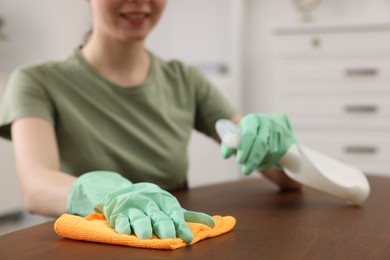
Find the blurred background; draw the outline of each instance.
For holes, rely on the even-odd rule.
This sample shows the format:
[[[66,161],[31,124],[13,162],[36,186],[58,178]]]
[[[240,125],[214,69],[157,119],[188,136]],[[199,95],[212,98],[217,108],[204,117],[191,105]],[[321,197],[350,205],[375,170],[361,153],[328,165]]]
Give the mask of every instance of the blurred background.
[[[147,45],[156,54],[167,59],[178,59],[198,67],[242,113],[257,112],[267,113],[276,112],[288,113],[299,141],[317,150],[360,168],[367,174],[390,176],[390,0],[169,0],[167,9],[160,23],[148,40]],[[80,44],[91,25],[88,2],[81,0],[0,0],[0,98],[5,88],[9,74],[16,66],[66,58]],[[15,170],[11,145],[8,141],[0,140],[0,234],[45,221],[44,217],[30,215],[25,212]],[[190,157],[189,184],[193,187],[243,178],[234,160],[224,160],[220,158],[218,145],[199,134],[194,133],[190,146]]]

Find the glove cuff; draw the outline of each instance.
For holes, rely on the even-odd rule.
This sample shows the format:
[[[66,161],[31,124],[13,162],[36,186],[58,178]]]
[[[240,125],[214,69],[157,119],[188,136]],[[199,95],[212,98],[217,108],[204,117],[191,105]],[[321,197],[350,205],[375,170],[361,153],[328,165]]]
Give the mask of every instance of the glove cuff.
[[[92,171],[84,174],[77,178],[70,190],[68,197],[67,204],[67,213],[74,214],[82,216],[86,216],[94,212],[94,207],[102,201],[106,195],[113,191],[127,187],[132,185],[132,182],[115,172],[107,171]]]

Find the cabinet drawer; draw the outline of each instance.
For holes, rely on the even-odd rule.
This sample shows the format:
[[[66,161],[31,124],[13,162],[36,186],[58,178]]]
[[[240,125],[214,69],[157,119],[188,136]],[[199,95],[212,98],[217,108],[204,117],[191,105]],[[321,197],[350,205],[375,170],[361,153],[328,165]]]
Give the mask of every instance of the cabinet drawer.
[[[324,33],[312,31],[312,32],[298,34],[278,33],[275,34],[275,38],[274,47],[277,52],[305,52],[338,51],[383,51],[390,51],[390,30],[387,30],[382,31],[360,32],[341,32],[343,33],[334,32]]]
[[[287,81],[316,81],[320,80],[337,81],[343,80],[344,81],[369,80],[390,80],[390,55],[376,58],[354,57],[339,59],[332,58],[320,59],[303,59],[305,58],[289,60],[284,60],[283,65],[282,72],[285,76]]]
[[[320,92],[324,93],[335,92],[364,93],[375,92],[385,92],[390,93],[390,55],[389,56],[365,58],[366,57],[352,57],[340,59],[331,58],[321,59],[298,58],[300,59],[278,60],[278,69],[276,75],[278,79],[278,83],[283,91],[290,92]]]
[[[294,131],[299,142],[305,145],[337,159],[353,162],[378,163],[389,163],[390,153],[390,134],[388,133],[377,131],[369,132],[324,132],[320,131],[316,132]]]
[[[358,95],[346,94],[337,94],[333,93],[331,94],[286,94],[284,97],[284,105],[285,109],[289,114],[305,116],[341,116],[346,119],[349,118],[369,118],[389,116],[390,118],[390,94],[377,95],[377,94]]]
[[[297,129],[328,130],[379,130],[390,130],[390,95],[363,95],[359,96],[347,95],[312,95],[309,94],[305,95],[286,95],[283,105],[282,103],[283,110],[289,117],[293,127]]]
[[[357,167],[361,170],[368,175],[377,175],[386,177],[390,177],[389,168],[390,170],[390,162],[383,161],[379,162],[355,161],[348,162],[350,161],[345,161],[345,162],[355,166],[356,167]]]

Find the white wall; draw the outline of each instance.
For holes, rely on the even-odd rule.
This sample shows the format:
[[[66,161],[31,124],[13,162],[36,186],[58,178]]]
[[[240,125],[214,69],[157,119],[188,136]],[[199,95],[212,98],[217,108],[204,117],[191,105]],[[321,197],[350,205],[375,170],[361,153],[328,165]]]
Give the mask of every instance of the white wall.
[[[6,41],[0,42],[0,71],[4,73],[8,73],[18,65],[40,62],[64,57],[82,41],[82,35],[89,29],[89,16],[86,1],[78,0],[36,0],[32,1],[18,0],[0,0],[0,15],[6,20],[5,32],[7,36]]]
[[[3,139],[0,139],[0,216],[4,214],[11,214],[19,211],[23,206],[21,191],[17,179],[12,148],[11,143]],[[2,95],[2,87],[5,83],[6,77],[0,73],[0,98]]]

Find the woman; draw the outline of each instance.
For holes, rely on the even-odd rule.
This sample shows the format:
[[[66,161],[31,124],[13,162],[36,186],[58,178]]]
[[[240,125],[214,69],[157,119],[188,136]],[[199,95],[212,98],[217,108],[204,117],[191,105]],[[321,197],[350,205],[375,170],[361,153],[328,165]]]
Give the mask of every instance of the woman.
[[[32,213],[54,216],[67,212],[84,216],[94,211],[102,212],[117,232],[128,234],[133,232],[142,239],[150,238],[153,232],[162,238],[180,237],[188,243],[193,239],[185,221],[199,222],[212,226],[214,221],[206,214],[184,210],[167,190],[186,188],[187,155],[186,151],[191,129],[195,128],[217,140],[214,128],[215,120],[226,117],[238,123],[242,118],[198,71],[177,61],[165,62],[144,48],[146,38],[157,23],[166,5],[166,0],[89,0],[93,16],[93,30],[86,44],[77,50],[66,60],[17,69],[11,77],[0,112],[0,133],[3,137],[12,138],[18,171],[27,208]],[[271,167],[286,151],[294,139],[287,120],[283,115],[247,115],[240,124],[243,129],[242,140],[236,155],[245,173],[260,169],[283,188],[299,188],[298,184],[289,179],[281,172]],[[235,151],[222,146],[222,155],[229,158]],[[258,131],[260,125],[267,126]]]

